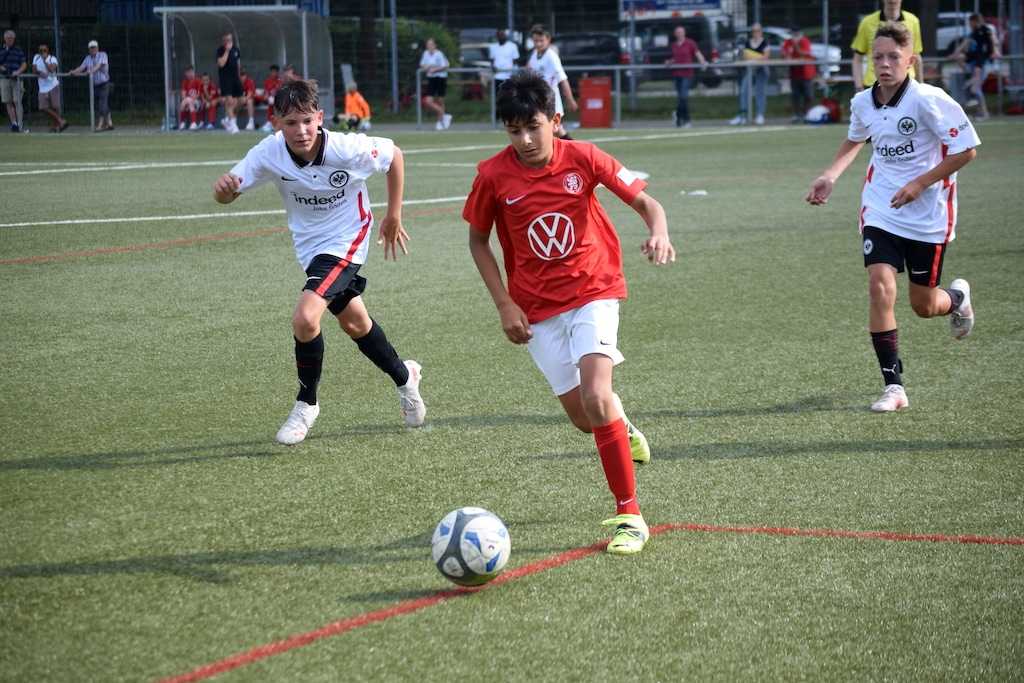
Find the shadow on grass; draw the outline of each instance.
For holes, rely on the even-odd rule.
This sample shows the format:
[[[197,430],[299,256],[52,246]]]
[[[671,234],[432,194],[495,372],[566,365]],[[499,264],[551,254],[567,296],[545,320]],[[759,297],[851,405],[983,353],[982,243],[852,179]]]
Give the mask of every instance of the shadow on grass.
[[[423,562],[424,549],[429,547],[431,533],[422,533],[379,546],[362,548],[345,548],[329,546],[247,551],[209,552],[90,562],[37,563],[0,568],[0,579],[156,573],[172,575],[205,583],[232,584],[238,582],[224,568],[251,566],[280,566],[285,567],[339,565],[371,565],[401,562]]]

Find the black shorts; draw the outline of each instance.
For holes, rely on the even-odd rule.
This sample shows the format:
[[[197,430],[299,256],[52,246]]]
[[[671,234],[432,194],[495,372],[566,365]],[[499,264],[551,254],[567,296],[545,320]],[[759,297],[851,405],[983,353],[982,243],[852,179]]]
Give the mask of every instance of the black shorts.
[[[447,78],[445,77],[428,77],[425,95],[429,97],[444,97],[446,92]]]
[[[229,96],[239,98],[243,96],[244,90],[241,81],[237,78],[220,79],[220,88],[222,96],[227,97]]]
[[[310,290],[329,301],[328,310],[336,316],[345,309],[350,301],[364,292],[367,279],[357,274],[361,264],[354,264],[336,256],[324,254],[320,254],[313,259],[306,271],[307,279],[303,291]]]
[[[938,244],[916,241],[897,236],[875,227],[865,226],[863,233],[863,250],[865,267],[878,263],[884,263],[893,266],[899,273],[909,269],[909,281],[922,286],[935,287],[939,284],[947,244]]]
[[[803,99],[810,100],[814,98],[814,89],[815,85],[813,80],[790,80],[791,90],[791,101],[798,102]]]

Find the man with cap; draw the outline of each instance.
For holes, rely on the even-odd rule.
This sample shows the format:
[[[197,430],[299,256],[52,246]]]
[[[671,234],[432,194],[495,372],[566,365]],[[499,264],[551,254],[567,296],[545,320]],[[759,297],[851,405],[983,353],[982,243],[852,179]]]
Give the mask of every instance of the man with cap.
[[[88,44],[89,53],[85,58],[81,65],[71,70],[70,74],[82,74],[91,75],[93,80],[95,103],[98,118],[96,132],[106,131],[114,129],[108,106],[108,98],[110,87],[109,67],[107,54],[99,50],[99,46],[97,40],[91,40]]]

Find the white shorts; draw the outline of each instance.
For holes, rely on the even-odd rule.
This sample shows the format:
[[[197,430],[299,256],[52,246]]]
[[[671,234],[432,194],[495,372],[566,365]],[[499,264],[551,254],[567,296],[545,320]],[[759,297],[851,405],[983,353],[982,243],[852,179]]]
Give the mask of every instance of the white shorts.
[[[579,362],[584,355],[597,353],[608,356],[615,366],[625,360],[617,346],[617,333],[619,317],[619,301],[615,299],[595,301],[532,325],[533,336],[528,343],[527,347],[535,363],[550,384],[556,396],[562,396],[580,385]]]

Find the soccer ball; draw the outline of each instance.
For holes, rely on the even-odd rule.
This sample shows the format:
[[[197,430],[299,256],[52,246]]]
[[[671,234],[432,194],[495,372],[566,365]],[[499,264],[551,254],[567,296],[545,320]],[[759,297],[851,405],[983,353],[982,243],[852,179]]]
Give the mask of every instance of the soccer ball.
[[[495,578],[505,568],[511,549],[511,542],[509,532],[500,518],[485,509],[477,507],[464,507],[448,513],[435,528],[431,542],[431,555],[436,568],[450,581],[463,586],[479,586]]]

